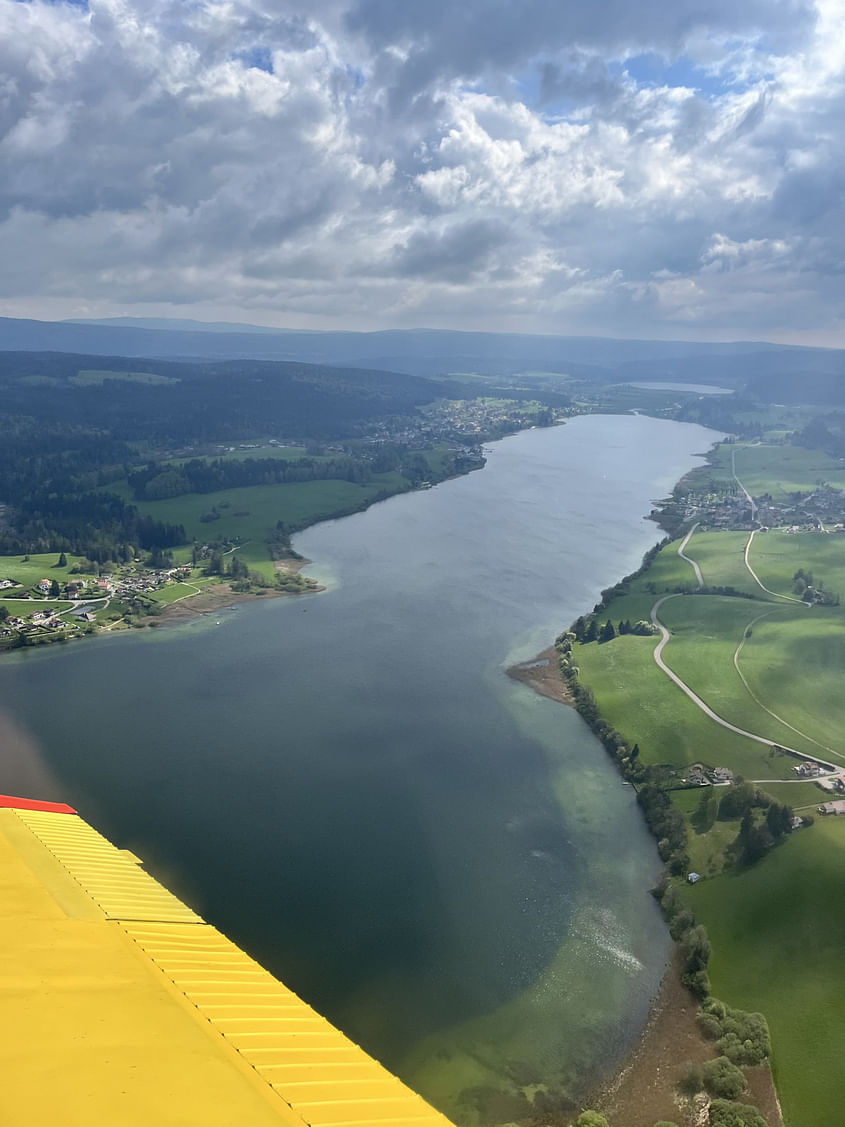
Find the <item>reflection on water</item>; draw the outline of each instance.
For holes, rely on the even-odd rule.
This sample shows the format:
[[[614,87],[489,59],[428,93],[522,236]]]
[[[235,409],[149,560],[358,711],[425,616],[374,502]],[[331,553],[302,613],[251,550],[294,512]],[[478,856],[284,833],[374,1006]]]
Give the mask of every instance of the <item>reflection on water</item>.
[[[253,603],[177,629],[148,631],[13,658],[0,666],[0,700],[60,781],[47,795],[69,801],[118,844],[133,849],[180,894],[347,1031],[456,1118],[468,1122],[514,1118],[541,1087],[550,1101],[566,1099],[580,1079],[629,1043],[659,980],[668,943],[648,891],[658,863],[631,796],[578,716],[506,679],[503,667],[533,654],[596,599],[599,590],[635,567],[658,533],[641,517],[715,438],[703,428],[636,417],[584,417],[552,430],[524,433],[494,445],[487,469],[302,533],[296,545],[334,584],[321,596]]]
[[[10,795],[28,797],[48,801],[63,801],[63,785],[56,777],[44,760],[35,741],[15,720],[9,710],[0,706],[0,792]]]

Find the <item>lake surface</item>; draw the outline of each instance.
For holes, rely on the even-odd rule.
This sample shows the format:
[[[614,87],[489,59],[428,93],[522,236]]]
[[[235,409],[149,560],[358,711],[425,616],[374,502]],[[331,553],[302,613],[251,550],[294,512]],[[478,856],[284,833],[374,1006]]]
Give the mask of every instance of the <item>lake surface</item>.
[[[164,882],[447,1112],[468,1123],[517,1118],[539,1083],[564,1101],[596,1070],[613,1064],[635,1037],[663,971],[669,941],[648,890],[660,866],[631,794],[577,714],[507,679],[505,668],[538,652],[619,577],[635,568],[660,531],[641,517],[719,436],[701,427],[635,416],[584,416],[562,427],[521,433],[492,446],[486,469],[306,531],[295,546],[315,563],[306,570],[329,586],[323,594],[248,604],[177,627],[143,631],[12,656],[0,664],[0,734],[4,750],[2,790],[68,800],[113,841],[138,853]]]
[[[722,387],[717,385],[685,383],[666,381],[638,381],[627,384],[638,389],[677,391],[703,395],[725,395],[734,394],[734,389]]]

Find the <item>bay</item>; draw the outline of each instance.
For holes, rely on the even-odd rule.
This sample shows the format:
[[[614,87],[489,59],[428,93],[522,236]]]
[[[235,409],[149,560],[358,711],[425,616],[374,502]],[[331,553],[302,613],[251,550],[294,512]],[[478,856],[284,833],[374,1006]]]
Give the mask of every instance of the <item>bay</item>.
[[[490,1123],[518,1117],[538,1088],[551,1100],[572,1100],[586,1081],[619,1058],[635,1037],[665,965],[669,941],[648,890],[660,866],[631,794],[577,714],[508,680],[503,670],[534,655],[624,573],[632,571],[660,531],[642,516],[719,436],[701,427],[636,416],[584,416],[557,428],[524,432],[492,445],[486,469],[421,492],[395,497],[359,515],[313,527],[295,540],[326,592],[298,599],[256,601],[179,627],[145,631],[10,657],[0,668],[0,722],[4,751],[3,790],[68,800],[109,838],[141,855],[155,874],[352,1036],[461,1123]]]

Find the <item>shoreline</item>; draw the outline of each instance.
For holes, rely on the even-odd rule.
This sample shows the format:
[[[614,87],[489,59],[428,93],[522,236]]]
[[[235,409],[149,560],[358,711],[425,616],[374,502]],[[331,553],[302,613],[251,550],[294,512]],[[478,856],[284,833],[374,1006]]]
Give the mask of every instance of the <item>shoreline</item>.
[[[546,648],[532,660],[515,664],[505,670],[506,675],[513,680],[525,685],[540,695],[574,708],[575,700],[570,688],[560,673],[557,651],[553,645]]]
[[[298,597],[302,595],[315,594],[326,590],[325,586],[318,584],[301,591],[288,591],[270,587],[254,592],[234,592],[229,581],[207,586],[197,594],[188,596],[165,606],[159,615],[147,617],[138,621],[143,625],[152,627],[183,622],[195,617],[226,609],[239,604],[283,597]],[[274,560],[275,571],[296,575],[313,561],[304,558]]]
[[[661,1119],[701,1127],[708,1122],[707,1114],[708,1100],[684,1098],[678,1090],[688,1063],[702,1064],[713,1057],[714,1043],[706,1039],[698,1028],[697,1017],[701,1002],[681,983],[682,961],[680,946],[675,942],[660,985],[650,1004],[648,1014],[641,1030],[632,1046],[610,1073],[591,1084],[581,1105],[599,1111],[613,1124],[622,1124],[626,1127],[651,1127]],[[576,705],[570,689],[560,672],[557,650],[551,645],[532,660],[515,664],[505,671],[507,676],[544,697],[572,707]],[[769,1062],[746,1070],[747,1095],[760,1110],[770,1127],[783,1127],[783,1120]]]

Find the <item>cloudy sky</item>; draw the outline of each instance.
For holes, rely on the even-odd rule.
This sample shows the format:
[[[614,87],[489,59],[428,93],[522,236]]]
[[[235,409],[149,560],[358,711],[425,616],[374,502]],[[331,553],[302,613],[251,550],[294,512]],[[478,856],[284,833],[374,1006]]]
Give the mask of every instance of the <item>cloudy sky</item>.
[[[845,0],[443,0],[0,0],[0,316],[164,315],[313,328],[449,327],[696,339],[762,338],[845,346]]]

